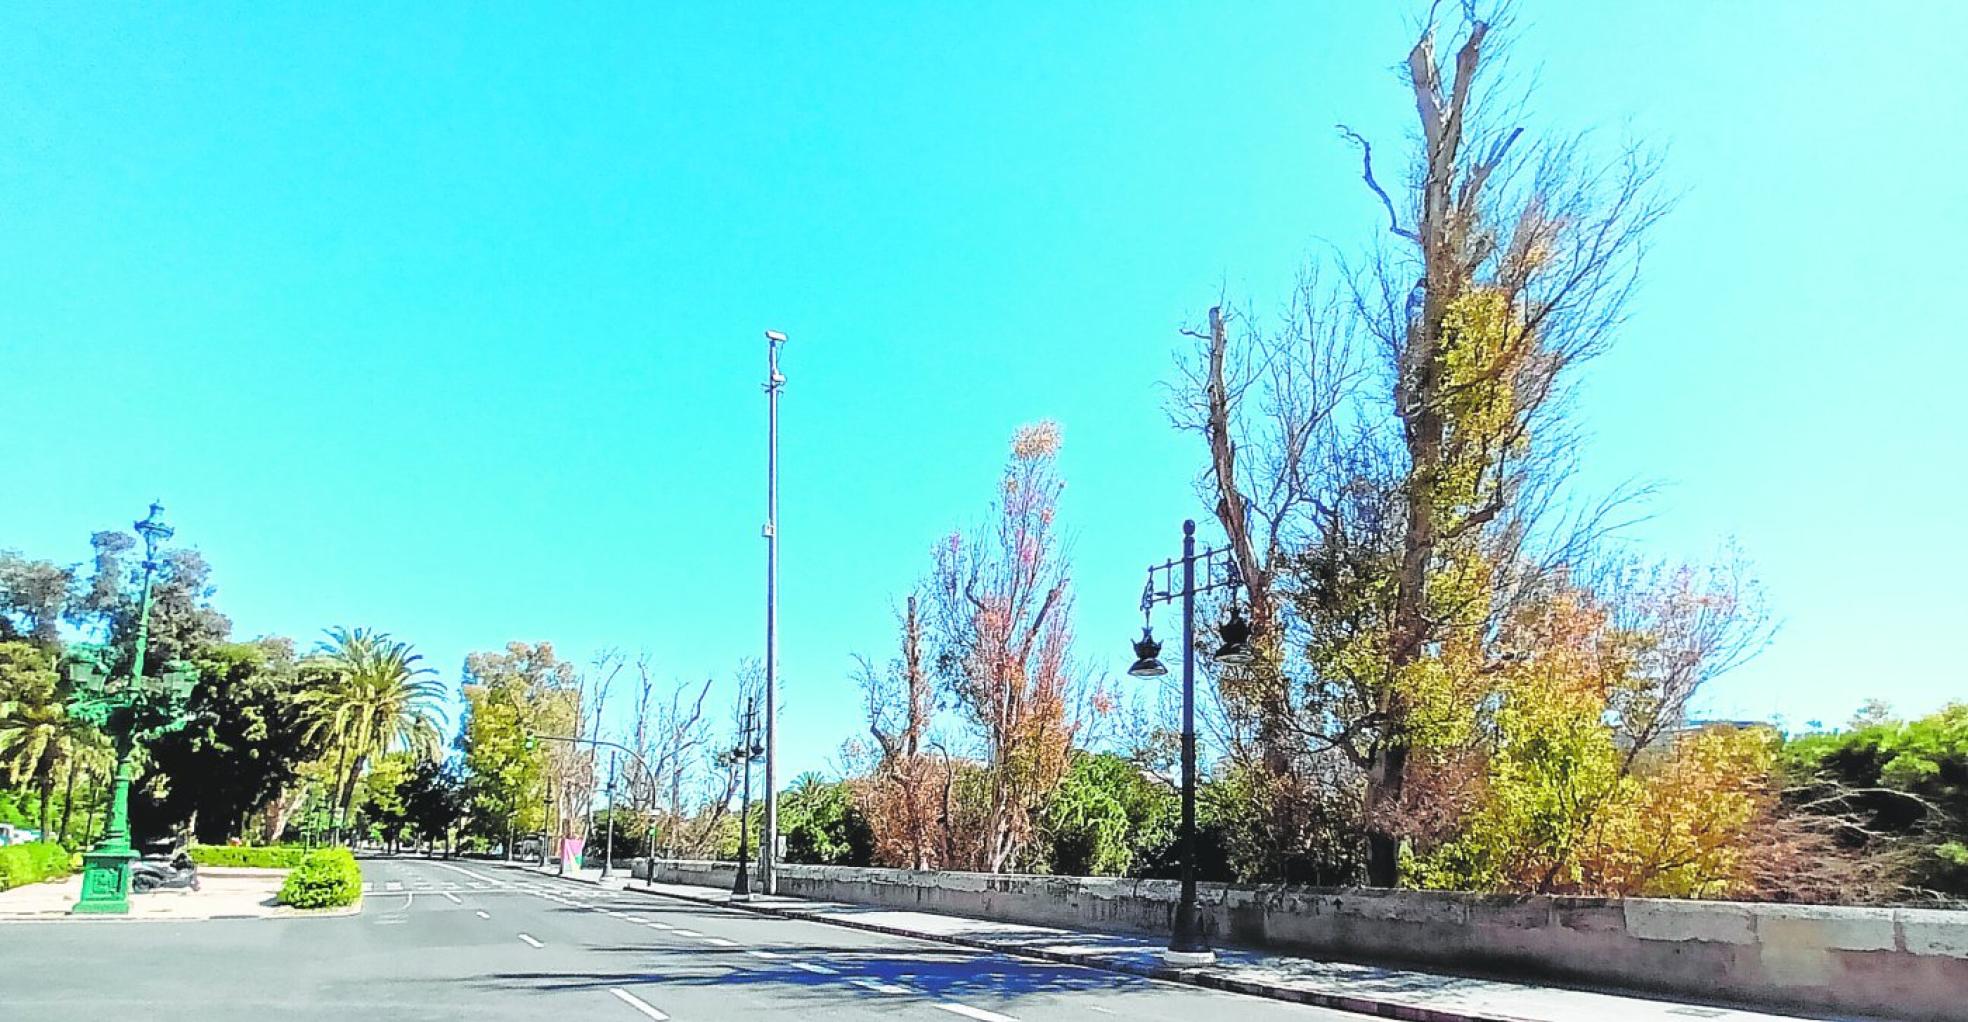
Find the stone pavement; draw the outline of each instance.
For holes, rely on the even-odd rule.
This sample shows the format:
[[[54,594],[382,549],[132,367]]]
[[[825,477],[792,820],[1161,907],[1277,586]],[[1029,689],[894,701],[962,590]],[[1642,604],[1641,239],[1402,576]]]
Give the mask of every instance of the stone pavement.
[[[709,888],[629,880],[627,871],[616,871],[607,882],[608,887],[979,948],[1414,1022],[1685,1022],[1689,1019],[1712,1019],[1724,1022],[1762,1022],[1799,1017],[1717,1005],[1700,1005],[1647,997],[1278,955],[1252,950],[1219,948],[1216,966],[1177,969],[1161,962],[1162,943],[1153,937],[1087,932],[778,896],[755,895],[749,902],[734,902],[729,892]],[[598,870],[568,870],[563,879],[600,884]],[[558,867],[512,866],[534,872],[559,876]],[[1853,1020],[1858,1016],[1819,1016]]]
[[[360,904],[348,908],[305,912],[276,904],[275,897],[287,871],[207,867],[200,870],[201,890],[160,890],[131,897],[132,912],[125,916],[71,916],[69,911],[79,898],[80,874],[59,881],[31,884],[0,892],[0,922],[77,920],[82,921],[181,921],[219,919],[346,915],[359,911]]]

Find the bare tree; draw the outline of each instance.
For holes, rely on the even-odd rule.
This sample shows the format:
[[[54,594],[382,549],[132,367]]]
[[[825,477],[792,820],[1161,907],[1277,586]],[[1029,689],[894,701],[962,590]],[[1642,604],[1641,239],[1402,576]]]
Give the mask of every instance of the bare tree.
[[[1519,100],[1494,92],[1501,54],[1491,37],[1499,21],[1469,0],[1447,34],[1448,58],[1438,57],[1437,9],[1432,7],[1403,66],[1420,128],[1408,180],[1393,192],[1380,181],[1371,143],[1361,131],[1340,130],[1360,151],[1363,183],[1388,214],[1388,239],[1338,293],[1302,281],[1287,332],[1233,334],[1220,310],[1212,310],[1204,348],[1189,368],[1176,421],[1202,433],[1209,449],[1209,500],[1251,590],[1253,609],[1276,639],[1312,651],[1306,664],[1265,663],[1222,679],[1233,709],[1256,717],[1254,742],[1271,775],[1295,773],[1294,757],[1335,751],[1363,771],[1369,883],[1392,886],[1400,837],[1396,821],[1417,721],[1417,687],[1444,655],[1471,661],[1459,669],[1480,676],[1486,651],[1514,600],[1573,559],[1607,523],[1606,508],[1569,516],[1557,491],[1572,467],[1563,395],[1574,370],[1608,344],[1633,286],[1641,239],[1665,209],[1651,185],[1655,164],[1631,149],[1604,168],[1592,165],[1579,138],[1527,139]],[[1356,335],[1373,342],[1371,356],[1352,343]]]
[[[978,734],[989,786],[982,844],[972,865],[993,872],[1004,872],[1027,846],[1032,834],[1032,815],[1063,772],[1073,733],[1065,712],[1075,677],[1071,658],[1069,562],[1053,521],[1062,484],[1052,468],[1060,440],[1056,425],[1043,423],[1018,430],[991,522],[969,538],[957,532],[938,548],[930,592],[930,619],[937,644],[935,669]]]

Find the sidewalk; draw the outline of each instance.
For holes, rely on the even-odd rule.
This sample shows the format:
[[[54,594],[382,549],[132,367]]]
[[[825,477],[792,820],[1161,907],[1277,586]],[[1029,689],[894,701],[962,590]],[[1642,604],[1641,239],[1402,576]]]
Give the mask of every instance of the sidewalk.
[[[31,884],[0,892],[0,922],[77,920],[82,921],[178,921],[251,918],[312,917],[355,914],[361,904],[345,909],[303,911],[276,904],[276,896],[287,871],[205,866],[199,870],[201,890],[167,889],[131,896],[129,915],[75,916],[70,911],[80,895],[80,875],[74,875],[60,881]]]
[[[1614,994],[1277,955],[1242,949],[1218,949],[1217,965],[1177,969],[1161,962],[1162,941],[1147,936],[1088,933],[970,918],[756,894],[749,902],[734,902],[729,892],[704,887],[630,882],[626,871],[616,871],[605,885],[611,889],[643,892],[677,899],[947,943],[1414,1022],[1678,1022],[1694,1018],[1739,1022],[1790,1019],[1799,1017]],[[562,879],[599,885],[599,870],[570,870]],[[513,864],[513,868],[555,876],[555,869]]]

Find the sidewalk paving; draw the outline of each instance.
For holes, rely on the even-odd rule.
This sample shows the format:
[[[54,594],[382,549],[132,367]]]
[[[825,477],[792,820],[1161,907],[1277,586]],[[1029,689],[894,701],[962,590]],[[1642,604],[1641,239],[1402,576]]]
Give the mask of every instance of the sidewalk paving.
[[[0,922],[92,921],[182,921],[220,919],[347,915],[360,911],[360,903],[347,909],[300,911],[274,902],[287,870],[204,867],[199,870],[201,890],[168,889],[132,895],[129,915],[75,916],[69,912],[80,896],[80,874],[59,881],[30,884],[0,892]]]
[[[1161,962],[1162,941],[1152,937],[1084,932],[963,917],[757,894],[749,901],[734,901],[729,892],[710,888],[629,880],[625,871],[615,871],[606,887],[935,941],[1415,1022],[1685,1022],[1690,1018],[1740,1022],[1793,1019],[1797,1016],[1518,982],[1512,982],[1288,956],[1246,949],[1220,948],[1215,966],[1176,969]],[[598,870],[568,870],[510,863],[510,867],[589,884],[601,884]]]

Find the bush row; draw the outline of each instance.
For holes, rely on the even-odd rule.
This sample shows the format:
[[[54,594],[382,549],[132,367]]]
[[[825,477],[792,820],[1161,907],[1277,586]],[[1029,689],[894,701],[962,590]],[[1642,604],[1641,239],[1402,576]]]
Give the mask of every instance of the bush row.
[[[56,842],[34,842],[0,847],[0,891],[44,880],[65,877],[73,871],[73,857],[66,848]]]
[[[189,848],[190,859],[199,866],[291,869],[300,866],[307,855],[307,850],[299,846],[250,846],[194,845]]]
[[[339,907],[353,904],[360,898],[362,883],[359,869],[351,852],[342,848],[326,848],[309,853],[287,876],[279,893],[279,902],[298,908],[307,909]]]

